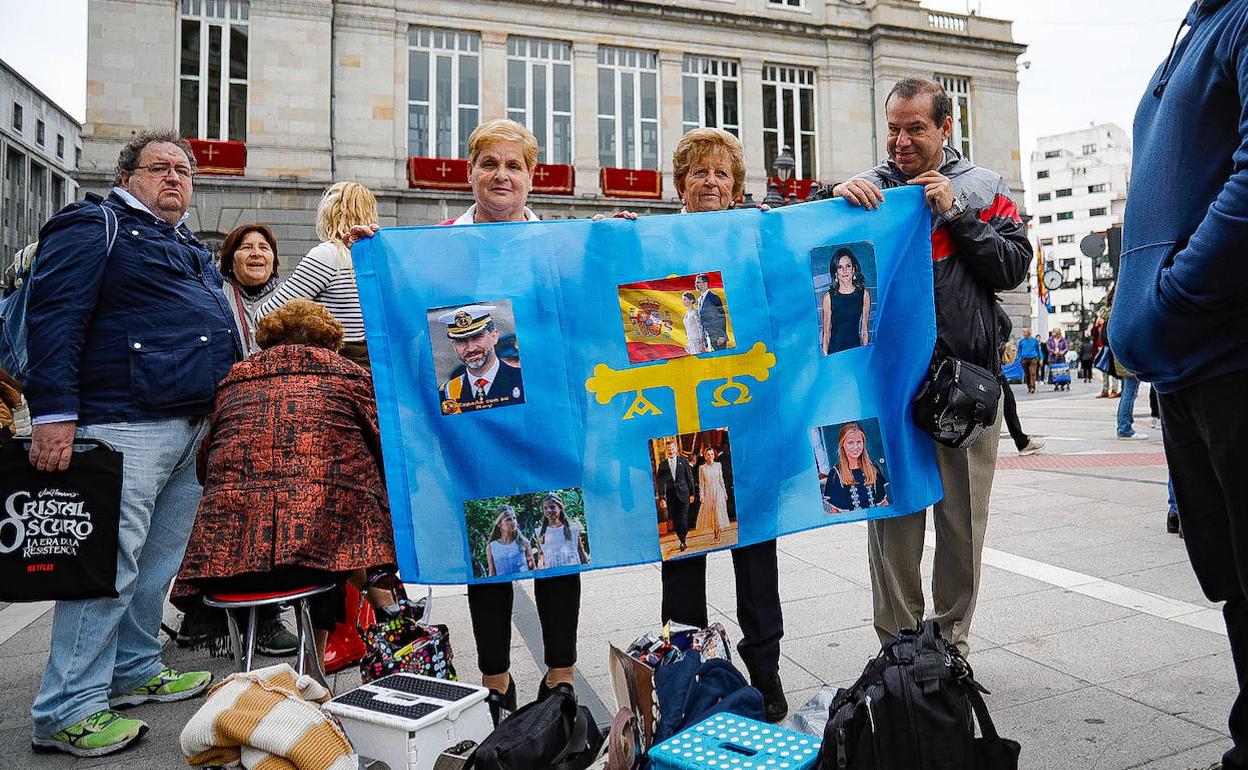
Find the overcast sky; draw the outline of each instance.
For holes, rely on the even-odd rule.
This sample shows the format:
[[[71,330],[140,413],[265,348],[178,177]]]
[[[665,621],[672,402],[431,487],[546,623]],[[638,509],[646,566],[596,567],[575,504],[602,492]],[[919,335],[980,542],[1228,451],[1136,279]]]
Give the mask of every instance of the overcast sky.
[[[1095,122],[1115,122],[1130,132],[1133,111],[1151,74],[1164,59],[1177,26],[1190,4],[1187,0],[941,0],[923,0],[926,7],[963,13],[977,8],[981,15],[1014,20],[1014,39],[1030,46],[1019,62],[1030,62],[1030,68],[1020,69],[1020,127],[1022,154],[1025,162],[1038,136],[1078,129]],[[86,0],[0,0],[0,18],[5,22],[0,39],[0,56],[79,120],[84,118],[86,55]]]

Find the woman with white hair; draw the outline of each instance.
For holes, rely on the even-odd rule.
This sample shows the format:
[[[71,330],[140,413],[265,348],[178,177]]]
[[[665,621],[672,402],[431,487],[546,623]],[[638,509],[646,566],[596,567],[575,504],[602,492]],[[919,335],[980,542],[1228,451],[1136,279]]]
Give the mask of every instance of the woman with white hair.
[[[366,369],[370,369],[358,292],[347,237],[353,226],[375,223],[378,217],[376,198],[368,188],[356,182],[337,182],[328,188],[319,202],[317,212],[317,235],[323,241],[310,250],[293,272],[257,310],[257,316],[263,317],[295,299],[308,299],[324,306],[343,327],[342,355]]]

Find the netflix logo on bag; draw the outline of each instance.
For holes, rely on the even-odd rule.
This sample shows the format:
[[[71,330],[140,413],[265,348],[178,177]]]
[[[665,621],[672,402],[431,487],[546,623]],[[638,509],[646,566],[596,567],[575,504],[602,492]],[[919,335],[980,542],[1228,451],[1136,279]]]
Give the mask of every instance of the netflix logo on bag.
[[[81,545],[91,536],[94,530],[92,515],[81,496],[77,492],[45,487],[33,495],[28,491],[17,491],[9,495],[4,504],[5,518],[0,519],[0,555],[20,551],[23,558],[55,556],[77,556]],[[31,565],[38,570],[46,565]],[[55,565],[47,565],[49,572]]]
[[[100,442],[79,438],[68,470],[56,472],[39,472],[29,463],[29,447],[18,441],[0,442],[0,600],[9,602],[117,598],[116,584],[123,460],[123,454]]]

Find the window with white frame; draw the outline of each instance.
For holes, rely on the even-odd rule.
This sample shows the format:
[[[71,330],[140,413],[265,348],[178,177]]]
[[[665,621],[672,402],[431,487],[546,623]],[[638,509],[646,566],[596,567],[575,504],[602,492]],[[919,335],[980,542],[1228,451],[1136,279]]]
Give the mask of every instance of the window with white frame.
[[[945,89],[952,102],[953,120],[953,128],[949,143],[969,160],[972,155],[973,146],[972,135],[972,112],[970,78],[957,76],[939,74],[934,77]]]
[[[659,157],[658,83],[658,58],[656,52],[633,49],[600,46],[598,50],[598,116],[599,166],[636,169],[658,169]]]
[[[507,87],[507,114],[509,118],[525,125],[534,133],[539,143],[539,162],[565,164],[572,163],[572,131],[571,44],[566,42],[513,36],[508,38]]]
[[[816,179],[815,70],[807,68],[768,64],[763,67],[763,94],[764,158],[769,176],[777,176],[772,164],[784,145],[791,147],[795,161],[794,176],[801,179]]]
[[[1074,235],[1068,235],[1059,235],[1057,238],[1057,243],[1062,244],[1069,244],[1074,243],[1075,237]],[[1073,263],[1073,259],[1071,262]]]
[[[1104,216],[1107,214],[1107,207],[1098,207],[1096,208],[1091,208],[1089,211],[1089,217]]]
[[[246,141],[247,126],[249,23],[249,0],[182,0],[179,33],[179,129],[183,137],[213,140]]]
[[[682,128],[684,133],[699,127],[717,127],[739,137],[739,63],[733,60],[685,54],[682,67]]]
[[[1099,183],[1099,184],[1088,185],[1088,193],[1101,193],[1106,191],[1107,187],[1106,183]]]
[[[804,0],[769,0],[769,3],[773,5],[778,5],[796,8],[800,8],[804,7]]]
[[[467,138],[480,121],[481,86],[480,81],[480,36],[474,33],[411,26],[408,31],[408,155],[418,157],[467,158]]]
[[[1097,150],[1097,146],[1094,142],[1093,144],[1087,144],[1083,145],[1082,150],[1082,154],[1086,156],[1089,155],[1095,154]]]

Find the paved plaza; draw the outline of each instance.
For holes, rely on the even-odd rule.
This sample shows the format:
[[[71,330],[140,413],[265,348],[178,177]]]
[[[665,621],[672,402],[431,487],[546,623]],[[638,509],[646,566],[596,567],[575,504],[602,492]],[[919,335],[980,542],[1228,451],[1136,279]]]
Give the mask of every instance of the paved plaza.
[[[1146,441],[1120,442],[1113,436],[1116,400],[1096,399],[1091,387],[1076,382],[1069,393],[1028,395],[1016,387],[1024,429],[1043,435],[1049,446],[1042,455],[1019,459],[1009,438],[1003,436],[985,550],[982,588],[972,630],[970,660],[978,680],[993,692],[987,699],[1000,733],[1023,744],[1021,767],[1031,770],[1178,770],[1209,765],[1230,745],[1225,722],[1235,691],[1234,671],[1219,610],[1201,596],[1179,537],[1165,533],[1166,473],[1159,433],[1150,428],[1146,387],[1136,405],[1136,428],[1151,434]],[[780,541],[781,592],[786,626],[780,672],[794,709],[826,685],[851,683],[879,646],[872,626],[865,525],[849,524],[787,537]],[[176,740],[183,725],[202,701],[134,709],[131,713],[150,722],[153,730],[131,751],[94,760],[31,754],[29,709],[47,653],[51,616],[48,605],[8,605],[0,613],[0,768],[185,768]],[[577,691],[604,722],[614,704],[606,666],[608,642],[623,645],[658,623],[660,584],[657,565],[586,573],[583,584]],[[512,663],[522,701],[535,695],[540,671],[540,637],[529,583],[519,583]],[[458,671],[467,681],[478,681],[464,588],[444,587],[434,590],[434,619],[451,627]],[[739,639],[731,564],[727,553],[710,556],[708,582],[713,621],[723,622],[733,640]],[[166,662],[175,667],[229,673],[230,661],[193,655],[169,645]],[[341,692],[359,682],[357,674],[339,674],[334,686]],[[930,575],[930,547],[924,570]]]

